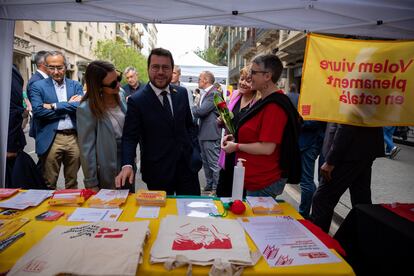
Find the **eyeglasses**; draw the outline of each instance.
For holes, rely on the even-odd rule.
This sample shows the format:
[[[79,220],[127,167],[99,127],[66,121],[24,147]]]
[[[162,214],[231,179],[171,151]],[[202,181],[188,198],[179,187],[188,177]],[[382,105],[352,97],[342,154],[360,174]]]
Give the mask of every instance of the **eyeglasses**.
[[[157,72],[161,69],[164,72],[170,71],[172,68],[172,67],[168,65],[163,65],[155,64],[150,66],[150,70],[153,72]]]
[[[252,70],[251,68],[250,73],[250,75],[254,75],[258,73],[263,73],[261,74],[270,73],[268,71]]]
[[[65,67],[65,66],[46,66],[48,70],[53,71],[58,70],[56,71],[61,71],[66,68]]]
[[[102,87],[107,87],[113,89],[115,89],[117,86],[120,81],[121,83],[122,77],[122,75],[118,75],[116,80],[113,81],[109,84],[108,85],[102,84]]]

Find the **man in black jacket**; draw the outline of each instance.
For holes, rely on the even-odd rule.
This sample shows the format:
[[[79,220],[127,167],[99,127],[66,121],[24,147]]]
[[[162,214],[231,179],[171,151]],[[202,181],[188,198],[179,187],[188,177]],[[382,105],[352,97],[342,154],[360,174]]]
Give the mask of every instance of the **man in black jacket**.
[[[23,104],[23,86],[24,82],[22,77],[19,71],[15,65],[13,65],[12,72],[12,77],[10,101],[9,120],[6,162],[6,187],[11,187],[11,175],[17,155],[21,150],[22,152],[26,144],[26,141],[22,127],[22,123],[23,119],[22,115],[24,111]]]
[[[311,218],[315,224],[322,228],[328,234],[333,215],[334,209],[344,192],[349,188],[351,197],[352,206],[359,204],[371,204],[371,168],[374,160],[378,157],[384,157],[384,144],[382,128],[374,127],[361,127],[342,124],[329,123],[326,130],[322,152],[326,160],[321,169],[321,179],[317,190],[313,197]]]

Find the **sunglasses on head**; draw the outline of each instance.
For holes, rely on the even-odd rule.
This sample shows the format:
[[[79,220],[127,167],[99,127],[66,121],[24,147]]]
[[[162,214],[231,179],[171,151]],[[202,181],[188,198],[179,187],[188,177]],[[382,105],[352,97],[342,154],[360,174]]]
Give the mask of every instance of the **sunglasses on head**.
[[[107,87],[113,89],[115,89],[117,86],[120,81],[121,83],[122,77],[122,75],[118,75],[116,80],[113,81],[109,84],[108,85],[102,84],[102,87]]]

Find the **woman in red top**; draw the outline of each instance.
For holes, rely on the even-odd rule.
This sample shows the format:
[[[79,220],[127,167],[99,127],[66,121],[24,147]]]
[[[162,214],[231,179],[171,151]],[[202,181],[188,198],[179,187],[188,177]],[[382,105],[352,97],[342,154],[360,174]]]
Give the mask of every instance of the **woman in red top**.
[[[222,149],[227,153],[237,152],[237,158],[242,158],[246,160],[245,165],[245,180],[244,185],[248,196],[270,196],[275,197],[283,192],[287,179],[282,176],[283,171],[280,164],[282,140],[288,117],[283,107],[273,101],[266,101],[267,97],[272,98],[270,95],[283,92],[277,89],[276,84],[283,70],[283,66],[279,58],[274,55],[269,54],[257,56],[252,62],[250,73],[252,81],[252,89],[257,90],[261,92],[262,99],[257,104],[259,110],[255,110],[254,115],[250,116],[245,120],[241,120],[236,132],[236,139],[230,135],[226,135],[223,140]],[[259,104],[264,100],[267,104]]]

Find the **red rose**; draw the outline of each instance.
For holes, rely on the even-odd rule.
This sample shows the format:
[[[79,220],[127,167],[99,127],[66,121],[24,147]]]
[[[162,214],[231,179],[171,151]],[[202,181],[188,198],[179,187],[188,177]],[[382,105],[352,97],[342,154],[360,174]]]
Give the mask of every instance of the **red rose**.
[[[219,109],[223,109],[227,108],[226,102],[224,101],[217,104],[217,105]]]

